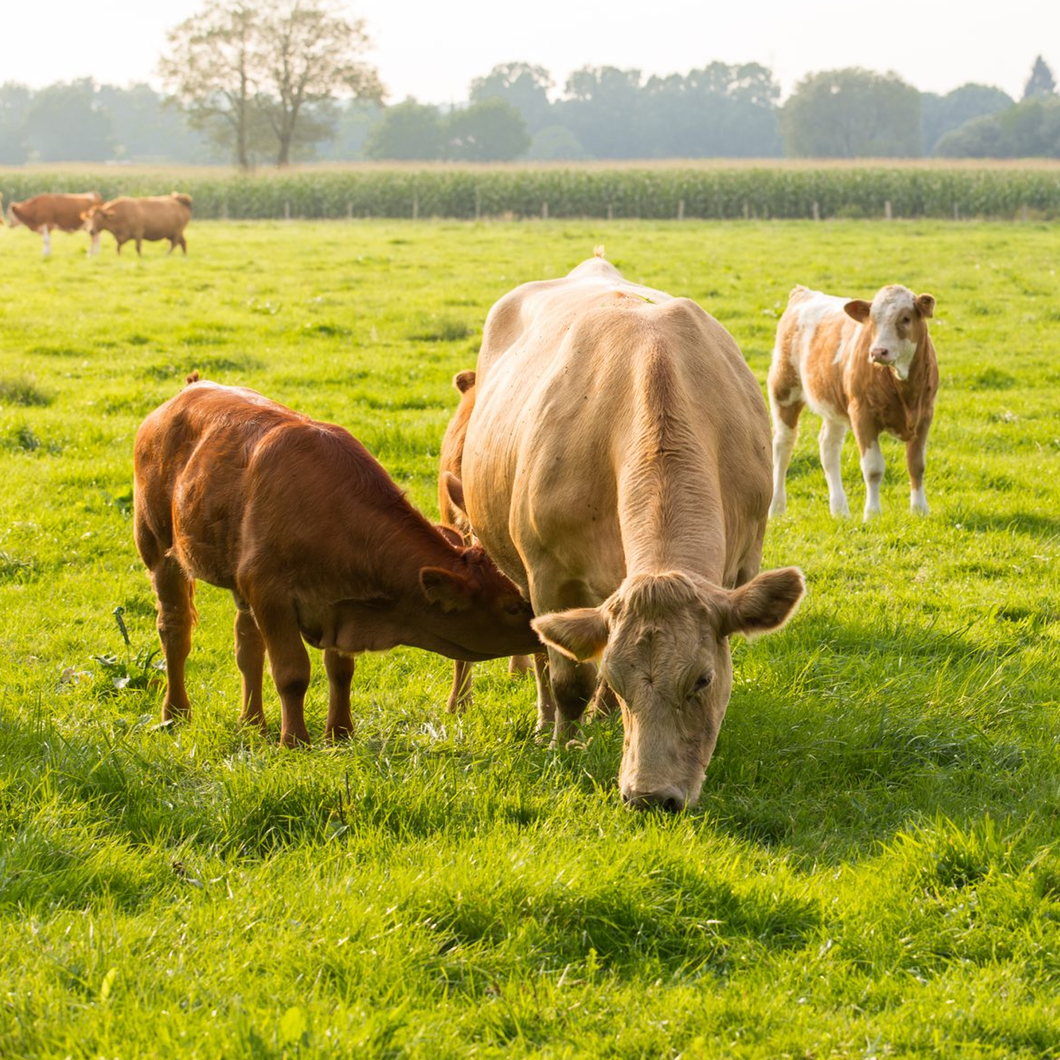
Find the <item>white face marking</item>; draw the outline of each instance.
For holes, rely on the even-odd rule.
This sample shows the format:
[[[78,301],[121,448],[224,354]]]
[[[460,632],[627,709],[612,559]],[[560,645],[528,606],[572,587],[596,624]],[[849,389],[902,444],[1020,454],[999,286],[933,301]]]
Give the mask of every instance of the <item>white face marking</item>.
[[[913,292],[899,284],[883,288],[877,295],[872,304],[870,318],[873,331],[869,354],[872,362],[892,369],[897,378],[904,381],[908,377],[916,347],[915,341],[908,337],[903,338],[899,332],[899,324],[906,324],[911,327],[916,312]],[[906,327],[907,336],[911,333]]]

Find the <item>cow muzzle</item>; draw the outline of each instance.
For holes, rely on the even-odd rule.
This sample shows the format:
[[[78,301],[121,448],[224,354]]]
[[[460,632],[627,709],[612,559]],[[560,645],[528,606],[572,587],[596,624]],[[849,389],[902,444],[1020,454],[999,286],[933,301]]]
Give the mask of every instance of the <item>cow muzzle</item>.
[[[631,808],[641,810],[660,810],[670,813],[677,813],[682,811],[686,808],[687,800],[683,792],[675,786],[668,786],[652,791],[623,791],[622,798],[625,804]]]
[[[877,347],[870,350],[869,356],[872,363],[887,366],[893,365],[896,360],[896,355],[890,350],[886,348]]]

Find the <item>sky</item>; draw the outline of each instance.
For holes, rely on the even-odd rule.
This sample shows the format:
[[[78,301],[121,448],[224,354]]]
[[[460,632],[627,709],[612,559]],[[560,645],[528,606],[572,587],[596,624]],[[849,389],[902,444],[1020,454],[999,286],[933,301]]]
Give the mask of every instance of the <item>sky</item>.
[[[966,0],[895,0],[869,6],[819,0],[668,0],[593,2],[589,0],[537,0],[525,6],[499,0],[450,0],[445,4],[423,0],[340,0],[339,6],[364,21],[375,48],[365,58],[379,69],[390,103],[412,96],[422,102],[449,103],[466,100],[470,81],[500,63],[523,61],[546,67],[560,91],[569,72],[585,65],[642,69],[645,75],[683,73],[716,60],[732,63],[755,61],[772,68],[785,97],[806,73],[851,65],[897,73],[920,90],[944,93],[970,80],[998,86],[1018,99],[1039,50],[1060,81],[1060,4],[1050,0]],[[145,79],[160,88],[155,69],[169,28],[201,9],[202,0],[109,0],[103,9],[88,14],[83,0],[37,0],[6,6],[0,33],[4,43],[1,79],[36,87],[86,76],[121,86]]]

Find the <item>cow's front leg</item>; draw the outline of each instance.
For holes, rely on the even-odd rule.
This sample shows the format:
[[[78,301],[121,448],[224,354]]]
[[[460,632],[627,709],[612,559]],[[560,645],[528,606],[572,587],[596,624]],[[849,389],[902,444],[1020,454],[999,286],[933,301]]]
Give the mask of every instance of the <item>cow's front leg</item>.
[[[854,416],[853,421],[854,431],[861,455],[860,464],[866,488],[866,494],[863,521],[868,521],[872,516],[881,513],[880,490],[885,471],[885,462],[879,444],[879,429],[866,417]]]
[[[850,512],[842,481],[841,468],[841,453],[847,430],[847,424],[842,420],[825,418],[823,422],[819,437],[820,458],[828,486],[830,511],[833,516],[849,517]]]
[[[556,715],[556,704],[553,696],[549,666],[549,658],[547,653],[543,651],[536,653],[533,657],[533,665],[537,697],[537,710],[538,716],[536,730],[539,734],[550,732],[554,729]]]
[[[42,230],[43,240],[43,257],[49,257],[51,253],[51,239],[49,226],[45,225]]]
[[[447,712],[452,713],[464,713],[472,700],[471,685],[472,663],[461,660],[454,660],[453,667],[453,680],[447,704]]]
[[[910,507],[912,511],[926,514],[930,511],[924,487],[924,476],[926,465],[926,448],[928,434],[932,421],[928,419],[919,425],[915,434],[906,444],[906,457],[910,483]]]
[[[552,691],[555,702],[555,713],[553,746],[558,746],[576,735],[588,706],[593,697],[597,684],[597,666],[593,663],[577,663],[550,647],[548,652]]]
[[[329,703],[324,738],[332,740],[346,739],[352,734],[353,726],[351,707],[350,689],[355,667],[355,657],[330,648],[324,650],[324,661],[329,683]]]
[[[282,746],[293,746],[310,742],[304,718],[304,699],[310,680],[310,664],[293,608],[280,603],[252,600],[251,606],[266,647],[273,678],[281,699],[281,727],[280,742]]]

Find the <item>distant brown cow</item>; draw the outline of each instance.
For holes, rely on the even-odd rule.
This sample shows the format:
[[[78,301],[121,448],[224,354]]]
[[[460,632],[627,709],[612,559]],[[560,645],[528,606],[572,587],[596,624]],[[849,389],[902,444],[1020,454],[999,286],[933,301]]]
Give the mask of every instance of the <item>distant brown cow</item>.
[[[531,608],[479,548],[458,548],[417,512],[366,449],[342,427],[315,421],[246,389],[200,382],[192,375],[189,386],[146,418],[135,441],[135,541],[150,574],[158,600],[158,627],[169,673],[162,717],[166,721],[190,713],[183,672],[190,649],[195,578],[231,590],[236,603],[235,652],[243,680],[242,719],[265,728],[261,672],[266,651],[282,705],[281,744],[308,742],[302,706],[311,671],[303,640],[323,651],[330,689],[326,736],[339,739],[352,729],[349,693],[356,653],[408,644],[461,660],[479,660],[533,650],[538,641],[530,628]]]
[[[935,352],[926,321],[934,315],[935,299],[931,294],[916,295],[901,284],[883,287],[871,302],[831,296],[797,285],[779,322],[768,384],[773,417],[774,492],[769,515],[781,514],[786,508],[785,477],[795,443],[799,416],[805,405],[823,418],[819,447],[828,487],[831,514],[850,516],[841,476],[841,451],[848,427],[852,427],[861,455],[861,468],[867,488],[863,519],[880,512],[880,489],[885,467],[878,440],[881,433],[889,432],[905,442],[913,512],[929,511],[923,484],[927,444],[939,379]]]
[[[50,231],[76,232],[84,227],[82,214],[103,202],[102,197],[96,192],[76,194],[41,194],[22,201],[11,203],[8,209],[8,217],[11,228],[22,226],[43,235],[43,253],[46,258],[51,252]],[[92,234],[88,254],[99,253],[99,234]]]
[[[174,192],[168,196],[134,198],[123,197],[108,201],[85,212],[82,216],[83,227],[98,239],[99,232],[108,231],[115,236],[118,254],[124,242],[135,241],[137,254],[141,254],[141,241],[169,240],[170,247],[167,253],[171,254],[178,245],[187,255],[187,244],[182,232],[191,218],[192,198],[185,194]]]

